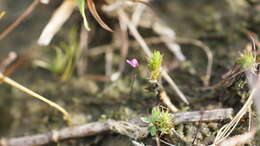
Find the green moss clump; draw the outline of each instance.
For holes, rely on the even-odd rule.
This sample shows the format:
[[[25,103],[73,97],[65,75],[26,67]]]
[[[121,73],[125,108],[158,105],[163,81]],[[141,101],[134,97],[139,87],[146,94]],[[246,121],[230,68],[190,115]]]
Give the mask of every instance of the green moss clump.
[[[149,130],[151,135],[154,136],[158,134],[163,135],[171,135],[173,134],[173,130],[172,130],[174,126],[173,120],[170,115],[168,110],[163,110],[163,109],[159,107],[155,107],[152,109],[152,113],[151,117],[147,118],[143,118],[142,120],[147,123],[149,123]]]
[[[246,53],[242,53],[238,59],[236,60],[236,64],[240,65],[240,67],[244,69],[248,69],[248,68],[252,67],[255,62],[254,56],[252,52],[244,52]]]
[[[160,55],[162,54],[158,51],[154,51],[152,57],[149,59],[148,64],[151,75],[151,80],[153,80],[158,81],[160,77],[160,71],[163,59],[163,55]]]

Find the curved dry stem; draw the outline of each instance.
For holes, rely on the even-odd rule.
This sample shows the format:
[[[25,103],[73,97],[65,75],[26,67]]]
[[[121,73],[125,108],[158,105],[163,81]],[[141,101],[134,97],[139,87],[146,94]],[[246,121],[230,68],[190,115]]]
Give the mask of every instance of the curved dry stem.
[[[183,43],[189,43],[201,48],[206,54],[208,61],[206,72],[205,79],[203,80],[204,84],[204,86],[208,86],[209,84],[210,79],[211,77],[212,71],[213,59],[213,55],[210,49],[207,45],[200,41],[195,39],[183,38],[176,38],[176,42]]]
[[[92,15],[100,25],[101,27],[108,31],[113,32],[113,31],[102,19],[99,15],[97,11],[94,3],[93,0],[87,0],[87,4],[90,12],[91,12]]]
[[[18,89],[23,92],[28,94],[35,98],[39,99],[53,107],[62,113],[64,117],[64,120],[66,120],[68,124],[69,125],[70,125],[72,120],[71,117],[67,111],[59,105],[38,94],[29,89],[25,87],[8,77],[3,75],[4,74],[0,73],[0,78],[3,82],[8,84]]]

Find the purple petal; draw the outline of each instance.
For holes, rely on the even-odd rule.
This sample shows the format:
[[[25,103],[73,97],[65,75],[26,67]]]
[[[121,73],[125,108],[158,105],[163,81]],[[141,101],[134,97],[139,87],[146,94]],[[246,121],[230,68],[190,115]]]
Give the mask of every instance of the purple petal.
[[[127,58],[126,62],[134,68],[138,67],[139,65],[138,61],[137,60],[137,59],[128,60]]]
[[[126,62],[131,65],[132,64],[130,60],[127,59]]]

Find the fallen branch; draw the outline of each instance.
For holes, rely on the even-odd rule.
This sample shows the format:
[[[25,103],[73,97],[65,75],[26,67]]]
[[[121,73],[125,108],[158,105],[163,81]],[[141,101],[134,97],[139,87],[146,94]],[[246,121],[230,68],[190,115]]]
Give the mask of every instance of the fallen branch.
[[[95,135],[98,134],[109,131],[112,132],[128,136],[134,139],[142,139],[148,136],[149,132],[148,131],[148,124],[143,122],[140,118],[135,118],[128,121],[119,121],[109,120],[102,122],[96,122],[83,125],[66,128],[59,130],[54,130],[45,133],[28,136],[19,137],[15,138],[2,138],[0,141],[0,146],[27,146],[42,145],[50,143],[73,138],[77,138]],[[185,112],[178,113],[170,115],[174,117],[175,122],[180,123],[187,122],[200,121],[198,120],[204,121],[221,120],[229,118],[232,116],[233,110],[231,109],[219,109],[215,110],[204,111],[202,118],[201,115],[201,111]]]
[[[124,135],[126,135],[132,138],[137,139],[145,138],[148,134],[148,132],[147,127],[142,127],[132,123],[123,121],[117,121],[109,120],[105,122],[96,122],[79,126],[77,126],[66,128],[59,130],[55,130],[48,132],[34,135],[15,138],[5,139],[1,139],[0,144],[0,146],[29,146],[42,145],[54,142],[58,142],[58,141],[72,138],[76,138],[94,135],[105,132],[110,131]]]

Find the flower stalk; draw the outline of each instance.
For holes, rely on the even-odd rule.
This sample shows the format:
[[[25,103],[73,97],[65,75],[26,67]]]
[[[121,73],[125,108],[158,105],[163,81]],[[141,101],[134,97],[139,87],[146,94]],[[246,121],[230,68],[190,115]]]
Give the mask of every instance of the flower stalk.
[[[135,68],[138,68],[139,67],[139,63],[137,59],[133,58],[135,59],[129,60],[127,59],[126,61],[129,65],[133,67],[135,69],[132,71],[132,75],[130,85],[130,89],[131,87],[130,92],[130,97],[133,97],[134,84],[136,77],[136,73]]]

